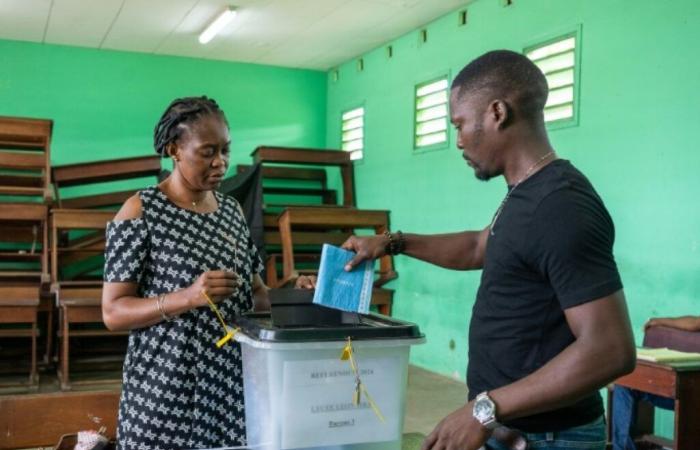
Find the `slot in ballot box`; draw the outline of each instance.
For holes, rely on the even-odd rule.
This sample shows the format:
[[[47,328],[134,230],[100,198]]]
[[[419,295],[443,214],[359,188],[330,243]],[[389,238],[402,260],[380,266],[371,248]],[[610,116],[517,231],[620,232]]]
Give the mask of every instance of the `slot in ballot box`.
[[[417,325],[376,314],[359,315],[359,323],[335,326],[281,328],[274,326],[269,313],[247,313],[237,318],[235,324],[240,330],[234,337],[241,345],[243,365],[247,439],[247,445],[269,450],[306,449],[315,448],[353,450],[400,450],[401,444],[410,346],[426,341]],[[361,391],[359,405],[352,402],[357,380],[349,360],[341,360],[341,355],[350,338],[356,367],[366,392]]]

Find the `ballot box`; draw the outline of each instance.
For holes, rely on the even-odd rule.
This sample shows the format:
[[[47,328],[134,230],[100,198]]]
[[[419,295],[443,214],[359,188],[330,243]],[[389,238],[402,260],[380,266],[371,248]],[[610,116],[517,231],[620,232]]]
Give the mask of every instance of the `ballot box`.
[[[417,325],[376,314],[360,315],[356,323],[333,326],[309,326],[281,327],[273,325],[270,313],[247,313],[236,319],[235,326],[238,330],[234,337],[241,345],[244,380],[245,409],[248,446],[268,450],[324,448],[351,450],[400,450],[410,347],[425,341]]]

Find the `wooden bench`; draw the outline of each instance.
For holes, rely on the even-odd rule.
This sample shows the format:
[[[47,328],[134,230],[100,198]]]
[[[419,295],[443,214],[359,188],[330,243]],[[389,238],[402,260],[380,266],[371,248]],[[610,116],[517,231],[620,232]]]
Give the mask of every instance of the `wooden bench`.
[[[263,146],[259,146],[251,155],[256,163],[261,162],[264,167],[270,164],[292,164],[318,166],[325,166],[338,167],[342,178],[343,194],[343,206],[355,206],[354,171],[353,161],[350,158],[350,153],[340,150],[314,149],[285,147]]]
[[[38,383],[37,360],[37,339],[39,335],[37,319],[42,289],[48,289],[49,278],[48,251],[48,232],[47,228],[48,206],[37,203],[2,203],[0,207],[0,238],[3,248],[0,252],[1,265],[0,273],[0,338],[26,337],[30,339],[29,370],[29,378],[26,385],[35,389]],[[2,383],[6,385],[17,385],[17,383]]]
[[[62,188],[89,185],[94,185],[100,183],[145,177],[153,177],[157,178],[161,171],[160,156],[143,156],[73,164],[53,167],[53,178],[56,191],[57,204],[61,208],[72,209],[117,208],[136,192],[136,190],[128,190],[85,195],[64,199],[60,192]]]
[[[51,202],[50,147],[53,121],[46,119],[42,119],[0,116],[0,169],[4,170],[0,178],[0,195],[25,196],[41,197],[45,202]]]
[[[60,365],[58,373],[62,390],[71,389],[71,372],[70,368],[71,338],[79,337],[83,338],[113,336],[120,336],[128,334],[124,332],[111,332],[104,327],[101,308],[102,280],[83,276],[88,269],[74,273],[72,277],[67,277],[63,273],[69,264],[84,263],[89,257],[104,254],[104,231],[108,222],[114,218],[114,211],[70,209],[53,209],[51,213],[51,289],[55,294],[59,312],[59,335],[61,343],[59,359]],[[72,230],[98,230],[97,234],[89,234],[73,239],[61,233]],[[94,328],[78,330],[70,326],[80,324],[94,324]],[[101,380],[81,380],[80,384],[105,383]],[[121,359],[124,355],[117,355],[115,359]]]
[[[267,197],[274,196],[276,200],[272,202],[266,202],[266,210],[278,209],[282,205],[287,205],[310,199],[315,203],[337,205],[337,191],[328,188],[326,170],[320,169],[297,167],[269,166],[262,166],[263,195]],[[243,173],[252,166],[246,165],[237,165],[237,173]]]

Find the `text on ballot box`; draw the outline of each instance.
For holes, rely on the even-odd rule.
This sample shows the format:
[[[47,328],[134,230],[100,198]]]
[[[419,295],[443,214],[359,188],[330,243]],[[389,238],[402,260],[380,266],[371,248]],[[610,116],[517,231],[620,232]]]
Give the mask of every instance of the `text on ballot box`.
[[[285,362],[283,373],[283,396],[282,449],[288,449],[387,441],[399,439],[401,434],[401,392],[396,389],[386,389],[401,376],[400,359],[395,357],[364,359],[358,356],[360,377],[383,416],[383,421],[374,411],[367,400],[361,396],[359,405],[353,405],[352,394],[355,384],[355,376],[347,362],[336,359]]]

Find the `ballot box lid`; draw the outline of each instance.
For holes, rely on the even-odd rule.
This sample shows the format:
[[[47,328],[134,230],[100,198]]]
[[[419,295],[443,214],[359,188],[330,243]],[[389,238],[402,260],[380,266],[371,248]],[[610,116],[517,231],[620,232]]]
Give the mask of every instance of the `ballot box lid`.
[[[343,341],[349,338],[353,340],[391,340],[406,339],[410,340],[423,339],[423,335],[416,324],[377,314],[359,314],[359,323],[334,326],[317,326],[279,327],[274,325],[269,312],[249,312],[238,316],[234,321],[233,325],[250,338],[257,341],[278,342],[310,342]]]

